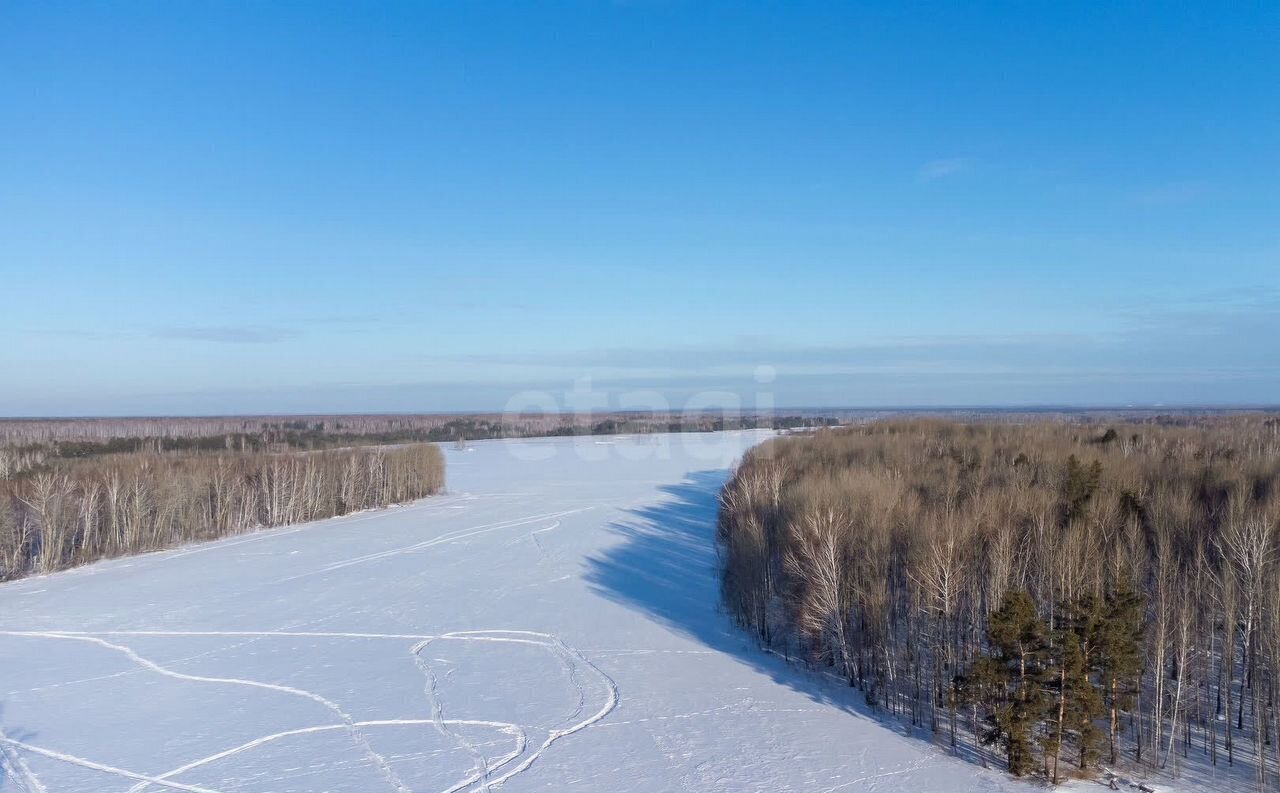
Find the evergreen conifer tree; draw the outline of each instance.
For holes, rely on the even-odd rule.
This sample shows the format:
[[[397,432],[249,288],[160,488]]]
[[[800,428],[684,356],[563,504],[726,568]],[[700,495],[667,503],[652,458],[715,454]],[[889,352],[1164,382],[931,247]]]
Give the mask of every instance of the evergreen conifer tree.
[[[1061,780],[1060,761],[1068,736],[1074,735],[1078,748],[1078,764],[1082,770],[1097,756],[1100,734],[1093,721],[1103,713],[1103,702],[1091,679],[1081,637],[1072,626],[1059,632],[1054,649],[1053,667],[1047,677],[1054,699],[1054,705],[1045,747],[1047,766],[1049,753],[1053,756],[1051,778],[1055,785]]]
[[[1009,770],[1016,775],[1024,775],[1035,768],[1034,733],[1045,712],[1046,700],[1043,684],[1044,666],[1047,652],[1046,629],[1029,595],[1024,591],[1012,590],[1004,594],[1000,608],[989,617],[987,635],[992,657],[997,663],[989,672],[997,677],[995,691],[1002,695],[993,708],[997,735],[1006,752]]]
[[[1122,587],[1108,595],[1099,632],[1098,663],[1108,713],[1110,762],[1118,763],[1118,713],[1130,707],[1137,692],[1142,665],[1141,650],[1143,638],[1143,602],[1141,597],[1127,587]]]

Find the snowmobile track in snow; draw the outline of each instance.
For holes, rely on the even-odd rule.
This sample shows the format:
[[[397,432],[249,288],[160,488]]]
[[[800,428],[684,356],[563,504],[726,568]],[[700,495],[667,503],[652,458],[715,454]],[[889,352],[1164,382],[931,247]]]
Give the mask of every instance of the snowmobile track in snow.
[[[451,793],[490,791],[529,769],[552,744],[601,721],[618,705],[619,697],[616,683],[593,663],[552,634],[533,631],[498,629],[458,631],[435,635],[389,634],[354,632],[255,631],[0,631],[0,636],[6,636],[87,642],[122,654],[149,672],[188,682],[233,685],[269,690],[309,699],[329,709],[342,723],[319,725],[263,735],[157,775],[144,774],[41,747],[0,734],[0,757],[8,775],[32,793],[49,793],[16,751],[23,751],[136,782],[127,793],[143,793],[148,787],[157,786],[193,793],[220,793],[214,789],[177,782],[173,778],[195,769],[252,750],[283,738],[344,729],[394,792],[415,793],[397,777],[384,756],[373,749],[363,730],[373,727],[429,725],[470,754],[476,763],[474,772],[440,792]],[[424,691],[431,708],[431,718],[405,719],[355,720],[336,703],[318,694],[295,687],[242,678],[193,675],[170,669],[141,655],[129,646],[106,640],[102,636],[183,637],[360,639],[377,640],[416,640],[408,650],[426,679]],[[588,717],[567,726],[548,730],[546,738],[530,753],[525,726],[503,721],[444,718],[436,675],[422,655],[428,644],[439,641],[507,643],[544,648],[559,657],[578,696],[573,718],[581,714],[587,694],[577,675],[580,667],[594,672],[607,695],[604,704]],[[514,738],[514,750],[492,760],[452,727],[490,727]]]

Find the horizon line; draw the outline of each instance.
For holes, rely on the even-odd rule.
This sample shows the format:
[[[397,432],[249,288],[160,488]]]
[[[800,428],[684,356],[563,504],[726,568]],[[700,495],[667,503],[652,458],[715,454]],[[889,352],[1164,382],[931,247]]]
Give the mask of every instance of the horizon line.
[[[1007,404],[978,403],[930,406],[926,405],[820,406],[791,405],[764,409],[719,409],[658,411],[644,410],[610,409],[581,413],[565,410],[526,412],[469,409],[425,411],[308,412],[249,412],[245,413],[135,414],[20,415],[0,416],[0,422],[33,421],[89,421],[112,420],[316,418],[375,417],[555,416],[595,415],[599,416],[622,415],[648,416],[709,415],[761,416],[795,412],[807,413],[948,412],[1076,412],[1184,412],[1201,411],[1224,412],[1280,412],[1280,403],[1205,403],[1134,404],[1081,404],[1059,403]]]

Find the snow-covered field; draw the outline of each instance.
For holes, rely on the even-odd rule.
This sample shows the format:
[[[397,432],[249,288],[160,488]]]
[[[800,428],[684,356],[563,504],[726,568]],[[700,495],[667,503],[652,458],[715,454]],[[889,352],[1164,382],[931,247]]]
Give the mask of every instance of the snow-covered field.
[[[1027,791],[1028,786],[943,753],[857,713],[850,690],[759,652],[718,612],[713,531],[716,492],[729,466],[762,432],[634,438],[595,438],[481,443],[466,451],[447,449],[450,494],[402,507],[128,559],[0,586],[0,720],[5,755],[0,790],[60,793],[195,791],[430,791],[699,791]]]

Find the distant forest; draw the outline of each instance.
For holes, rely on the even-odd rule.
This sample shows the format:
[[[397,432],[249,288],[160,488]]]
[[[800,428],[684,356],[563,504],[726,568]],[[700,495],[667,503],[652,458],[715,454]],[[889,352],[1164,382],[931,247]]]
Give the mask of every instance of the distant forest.
[[[784,430],[857,424],[909,415],[998,423],[1060,420],[1073,422],[1138,421],[1172,424],[1233,411],[1206,409],[1161,410],[997,409],[790,409],[762,412],[691,411],[666,413],[620,411],[582,414],[399,414],[191,417],[52,418],[0,419],[0,480],[38,471],[57,460],[82,459],[116,454],[153,453],[279,452],[368,446],[554,436],[696,432],[768,428]]]
[[[634,434],[665,432],[706,432],[770,427],[782,429],[834,425],[840,422],[832,416],[809,414],[781,415],[755,414],[727,415],[717,413],[662,414],[621,412],[578,416],[540,415],[380,415],[198,418],[0,419],[0,480],[45,469],[56,461],[138,453],[262,453],[421,443],[575,435]]]
[[[723,565],[722,596],[729,611],[767,647],[839,676],[862,691],[869,706],[931,732],[937,741],[981,758],[997,752],[1012,773],[1042,775],[1053,782],[1115,763],[1176,773],[1180,765],[1243,766],[1260,790],[1280,788],[1280,418],[1264,414],[1153,423],[1100,425],[1036,421],[1018,424],[891,421],[773,440],[749,452],[722,491],[717,533]]]

